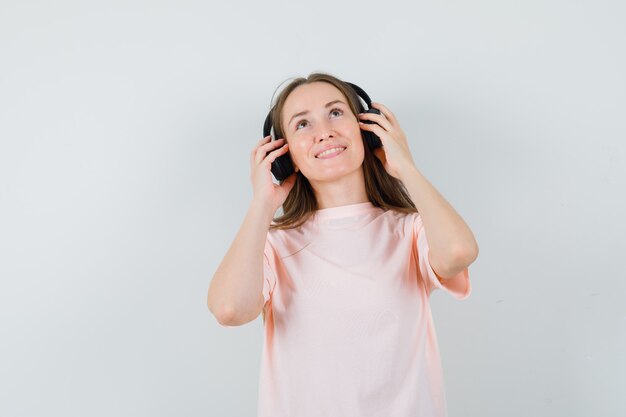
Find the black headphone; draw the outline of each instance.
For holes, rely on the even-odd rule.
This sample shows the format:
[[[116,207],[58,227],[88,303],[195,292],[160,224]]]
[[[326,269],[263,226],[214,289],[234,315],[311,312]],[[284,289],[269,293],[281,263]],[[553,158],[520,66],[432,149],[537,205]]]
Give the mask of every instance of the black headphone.
[[[277,157],[271,165],[271,171],[275,178],[281,182],[294,173],[295,169],[291,158],[288,151]],[[368,113],[381,114],[378,109],[372,108],[371,101],[366,92],[355,84],[343,81],[344,83],[351,87],[354,91],[368,106],[366,111],[359,101],[359,113]],[[377,135],[370,131],[361,130],[363,139],[369,148],[373,150],[377,148],[382,147],[382,143]],[[272,108],[266,117],[263,128],[263,137],[268,137],[273,129],[271,118]],[[375,122],[367,120],[362,121],[368,124],[374,124]],[[271,140],[277,140],[272,135]],[[266,156],[270,153],[267,151]]]

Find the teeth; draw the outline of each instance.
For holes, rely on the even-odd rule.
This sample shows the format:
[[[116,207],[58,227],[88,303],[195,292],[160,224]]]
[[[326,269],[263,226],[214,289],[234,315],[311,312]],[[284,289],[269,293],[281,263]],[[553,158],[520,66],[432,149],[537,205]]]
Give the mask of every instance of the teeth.
[[[336,147],[338,148],[333,148],[320,153],[315,157],[319,157],[318,158],[323,156],[334,152],[338,150],[342,150],[346,148],[343,147]]]

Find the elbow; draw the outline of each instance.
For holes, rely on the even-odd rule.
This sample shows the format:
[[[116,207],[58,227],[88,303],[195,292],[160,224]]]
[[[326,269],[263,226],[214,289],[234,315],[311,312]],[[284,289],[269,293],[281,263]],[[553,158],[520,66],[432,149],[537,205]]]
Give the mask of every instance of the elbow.
[[[258,315],[251,316],[238,314],[234,309],[228,308],[222,308],[221,310],[217,310],[214,315],[219,324],[223,326],[230,327],[240,326],[248,323],[255,319]]]
[[[216,319],[220,325],[226,326],[230,326],[232,322],[233,313],[231,309],[225,306],[217,304],[214,302],[212,302],[211,295],[210,293],[207,302],[207,306],[209,310],[213,315]]]
[[[460,271],[468,267],[475,261],[478,256],[479,250],[478,246],[474,241],[474,244],[469,247],[462,247],[456,250],[454,253],[452,264],[453,268],[451,269]]]
[[[456,265],[461,265],[465,268],[475,261],[478,256],[479,252],[479,248],[477,243],[475,239],[472,239],[472,242],[463,244],[455,245],[455,249],[451,253],[452,263]]]
[[[478,245],[474,240],[474,243],[470,249],[465,253],[465,259],[467,263],[467,265],[469,265],[474,262],[477,258],[479,253],[479,249]]]
[[[475,248],[460,248],[451,252],[449,257],[444,261],[440,261],[440,259],[429,255],[431,267],[436,271],[437,275],[443,278],[453,278],[474,262],[478,255],[478,248],[476,245]]]
[[[213,315],[220,325],[225,326],[232,326],[234,313],[232,308],[229,308],[228,306],[221,302],[220,297],[216,295],[211,286],[207,298],[207,306],[209,310]],[[215,280],[211,281],[214,282]]]
[[[222,308],[223,309],[218,309],[212,312],[219,324],[223,326],[237,326],[241,324],[236,321],[235,315],[232,309]]]

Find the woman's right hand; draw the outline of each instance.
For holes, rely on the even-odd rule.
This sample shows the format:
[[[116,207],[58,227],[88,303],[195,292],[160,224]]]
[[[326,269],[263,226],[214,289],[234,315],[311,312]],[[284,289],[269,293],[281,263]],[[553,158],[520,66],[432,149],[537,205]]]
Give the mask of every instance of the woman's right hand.
[[[273,213],[281,206],[286,199],[296,180],[297,176],[295,172],[284,180],[280,185],[274,184],[272,180],[271,165],[274,160],[281,155],[288,152],[288,145],[283,138],[273,141],[269,135],[260,140],[252,150],[250,159],[251,177],[251,181],[253,185],[253,198],[261,204],[266,204]]]

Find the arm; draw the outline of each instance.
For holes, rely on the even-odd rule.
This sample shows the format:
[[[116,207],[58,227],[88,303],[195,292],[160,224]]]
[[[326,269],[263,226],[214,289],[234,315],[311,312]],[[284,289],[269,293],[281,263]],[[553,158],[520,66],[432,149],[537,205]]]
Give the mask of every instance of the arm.
[[[383,146],[373,151],[380,160],[386,171],[392,176],[402,181],[406,188],[422,219],[424,227],[427,231],[429,247],[429,259],[432,268],[441,279],[452,278],[473,262],[478,255],[478,246],[470,229],[452,207],[418,170],[413,160],[406,136],[402,130],[396,117],[388,108],[380,103],[372,102],[372,106],[379,110],[382,114],[360,113],[359,117],[361,129],[375,133],[380,139]],[[368,124],[363,121],[369,120],[375,123]]]
[[[269,212],[266,206],[257,204],[253,201],[248,210],[244,220],[233,242],[214,275],[210,285],[207,300],[208,307],[222,325],[242,325],[258,317],[263,307],[263,253],[269,226],[274,214]]]
[[[471,230],[453,208],[419,171],[415,166],[409,166],[400,172],[400,179],[405,185],[411,197],[419,212],[428,235],[429,251],[429,259],[431,266],[438,276],[443,279],[453,277],[471,264],[478,255],[479,249]]]

